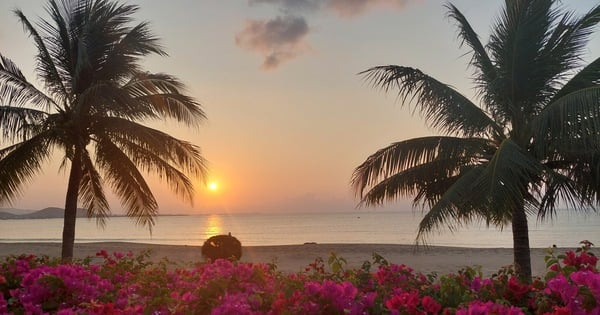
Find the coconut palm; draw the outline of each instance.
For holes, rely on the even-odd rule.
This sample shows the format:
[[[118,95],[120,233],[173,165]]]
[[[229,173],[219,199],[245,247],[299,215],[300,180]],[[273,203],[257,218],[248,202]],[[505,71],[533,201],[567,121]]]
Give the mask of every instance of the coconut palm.
[[[37,47],[36,65],[35,69],[43,88],[39,88],[28,81],[16,65],[9,59],[0,55],[0,124],[3,146],[0,150],[0,202],[11,202],[19,196],[26,183],[40,173],[43,163],[59,151],[62,158],[61,168],[69,171],[65,205],[62,256],[68,262],[73,256],[73,248],[78,202],[103,226],[110,210],[103,186],[108,185],[119,198],[126,213],[137,223],[151,228],[159,208],[156,200],[143,175],[156,174],[171,187],[175,193],[191,202],[193,194],[193,184],[189,176],[203,178],[206,172],[205,163],[198,147],[143,124],[155,120],[171,119],[189,126],[197,126],[205,117],[200,105],[191,97],[183,93],[184,85],[174,77],[167,74],[143,72],[139,64],[142,57],[152,54],[166,55],[145,21],[133,25],[131,15],[138,10],[137,6],[102,0],[50,0],[46,8],[49,18],[34,26],[19,9],[14,12]]]
[[[433,128],[440,130],[445,135],[418,138],[397,142],[376,152],[354,170],[351,182],[362,205],[375,205],[402,197],[413,197],[413,206],[422,208],[424,215],[418,229],[417,242],[423,242],[429,233],[444,226],[454,230],[462,224],[477,220],[500,226],[511,223],[513,237],[515,270],[525,281],[531,278],[530,253],[527,217],[534,214],[540,219],[552,218],[558,207],[565,206],[578,210],[589,211],[599,204],[600,182],[600,57],[584,66],[582,55],[593,29],[600,20],[600,5],[581,16],[565,10],[555,0],[507,0],[505,7],[495,22],[487,46],[483,45],[464,15],[453,4],[447,4],[448,16],[458,24],[458,36],[471,53],[470,66],[474,69],[473,80],[478,98],[477,103],[418,69],[393,65],[370,68],[362,73],[369,82],[385,91],[396,90],[402,102],[412,101]]]

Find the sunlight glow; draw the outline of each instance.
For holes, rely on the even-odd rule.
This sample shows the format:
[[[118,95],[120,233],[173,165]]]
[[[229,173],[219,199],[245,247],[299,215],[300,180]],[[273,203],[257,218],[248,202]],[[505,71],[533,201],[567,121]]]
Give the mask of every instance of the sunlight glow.
[[[212,215],[208,216],[207,220],[204,225],[204,235],[205,233],[207,239],[213,236],[217,235],[222,234],[223,227],[222,226],[221,217],[217,215]]]
[[[218,184],[216,182],[212,182],[207,185],[209,186],[207,186],[210,191],[216,191],[218,188]]]

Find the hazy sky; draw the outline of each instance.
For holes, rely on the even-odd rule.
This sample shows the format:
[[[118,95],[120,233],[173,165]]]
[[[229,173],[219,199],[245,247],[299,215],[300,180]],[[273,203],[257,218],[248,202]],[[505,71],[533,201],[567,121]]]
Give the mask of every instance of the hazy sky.
[[[367,85],[357,73],[372,66],[394,64],[416,67],[471,96],[472,92],[464,49],[460,49],[455,25],[447,19],[443,1],[424,0],[147,0],[127,1],[142,6],[135,16],[137,21],[148,20],[171,56],[150,58],[144,63],[149,71],[173,73],[188,85],[190,93],[202,103],[209,119],[199,130],[180,129],[168,124],[160,127],[200,146],[211,167],[210,181],[218,183],[219,189],[212,193],[198,182],[198,193],[193,207],[177,200],[163,184],[152,182],[163,213],[199,212],[351,210],[357,203],[348,183],[353,170],[372,153],[392,142],[435,133],[426,127],[422,119],[396,101],[395,94],[385,95]],[[30,81],[37,82],[33,72],[34,46],[10,10],[19,7],[32,21],[45,14],[43,0],[0,0],[0,52],[17,63]],[[44,172],[28,185],[23,195],[13,206],[19,208],[37,209],[47,206],[63,206],[67,175],[59,171],[56,157],[44,167]],[[458,0],[452,2],[466,15],[485,43],[492,23],[504,0]],[[598,0],[565,0],[564,6],[584,13],[596,4]],[[600,32],[588,47],[588,61],[600,55]],[[386,207],[407,209],[405,201]],[[113,212],[120,213],[119,203],[113,201]]]

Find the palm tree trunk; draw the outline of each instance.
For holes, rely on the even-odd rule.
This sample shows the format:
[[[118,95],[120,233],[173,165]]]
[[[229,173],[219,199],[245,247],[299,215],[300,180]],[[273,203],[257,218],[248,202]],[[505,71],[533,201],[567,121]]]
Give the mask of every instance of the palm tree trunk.
[[[73,254],[75,235],[75,230],[77,214],[77,208],[79,187],[82,175],[81,164],[81,160],[79,150],[76,149],[76,152],[73,158],[70,173],[66,198],[63,228],[62,243],[62,250],[61,257],[63,262],[66,263],[71,262],[73,258]]]
[[[528,231],[528,225],[526,213],[522,207],[514,210],[512,216],[513,252],[514,250],[514,263],[515,271],[520,280],[529,284],[532,280],[531,260]]]

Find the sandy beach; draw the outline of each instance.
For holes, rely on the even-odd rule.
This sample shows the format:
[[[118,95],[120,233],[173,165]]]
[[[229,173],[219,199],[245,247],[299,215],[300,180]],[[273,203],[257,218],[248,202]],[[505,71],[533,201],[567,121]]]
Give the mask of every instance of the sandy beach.
[[[243,247],[243,255],[241,261],[246,262],[262,263],[276,262],[279,270],[285,272],[296,272],[301,271],[318,257],[322,258],[326,261],[332,251],[346,259],[350,268],[359,268],[365,260],[371,260],[373,251],[387,259],[390,263],[407,265],[423,273],[436,272],[440,274],[454,272],[465,266],[480,266],[485,276],[489,276],[497,271],[502,267],[512,264],[512,248],[493,248],[421,247],[416,249],[410,245],[368,244],[305,244],[303,245],[264,246],[249,246]],[[171,261],[180,265],[203,261],[199,246],[182,246],[111,242],[109,243],[81,243],[75,244],[75,257],[80,258],[94,256],[99,250],[103,249],[109,252],[126,252],[131,251],[136,254],[146,250],[151,250],[150,260],[157,262],[166,257]],[[60,255],[60,243],[0,243],[0,259],[12,255],[26,254],[45,255],[56,257]],[[544,257],[548,249],[532,249],[532,264],[533,274],[540,276],[545,273]],[[557,249],[556,253],[564,253],[567,249]],[[101,261],[98,257],[93,260]]]

